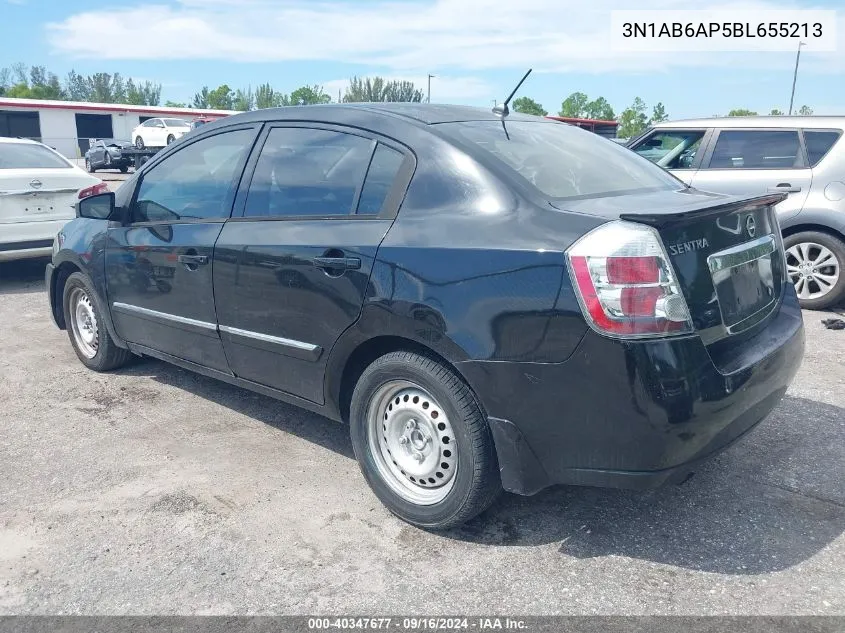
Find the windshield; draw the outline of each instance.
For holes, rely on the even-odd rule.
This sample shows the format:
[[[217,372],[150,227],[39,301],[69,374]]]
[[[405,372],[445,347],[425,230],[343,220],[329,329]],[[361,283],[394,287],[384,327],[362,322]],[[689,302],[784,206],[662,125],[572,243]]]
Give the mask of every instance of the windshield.
[[[59,155],[40,145],[24,143],[0,143],[0,169],[15,169],[70,168],[71,166],[66,160]]]
[[[556,199],[620,195],[660,189],[675,190],[685,185],[648,161],[639,157],[628,149],[582,129],[561,123],[516,121],[505,123],[507,134],[500,121],[473,121],[469,122],[440,124],[436,126],[461,145],[474,147],[508,167],[538,190],[546,197]]]
[[[186,121],[179,119],[163,119],[164,123],[169,127],[190,127],[190,124]]]

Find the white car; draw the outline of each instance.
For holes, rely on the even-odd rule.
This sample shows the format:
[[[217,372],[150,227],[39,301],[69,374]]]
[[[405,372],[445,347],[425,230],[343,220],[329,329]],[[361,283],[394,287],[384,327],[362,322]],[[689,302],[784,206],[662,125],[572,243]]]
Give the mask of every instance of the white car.
[[[153,118],[145,121],[134,129],[132,133],[132,139],[138,150],[147,147],[164,147],[191,131],[191,126],[189,122],[176,118]]]
[[[54,150],[40,143],[25,139],[0,137],[0,261],[46,256],[51,255],[54,238],[64,224],[75,217],[75,206],[79,199],[108,191],[108,186],[99,179],[87,173]]]

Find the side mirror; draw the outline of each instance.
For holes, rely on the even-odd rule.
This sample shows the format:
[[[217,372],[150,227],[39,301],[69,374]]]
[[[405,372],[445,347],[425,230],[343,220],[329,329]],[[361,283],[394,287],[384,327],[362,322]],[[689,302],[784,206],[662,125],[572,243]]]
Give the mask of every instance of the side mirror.
[[[109,219],[115,211],[115,194],[112,192],[107,192],[82,199],[76,205],[77,217],[83,218],[105,220]]]

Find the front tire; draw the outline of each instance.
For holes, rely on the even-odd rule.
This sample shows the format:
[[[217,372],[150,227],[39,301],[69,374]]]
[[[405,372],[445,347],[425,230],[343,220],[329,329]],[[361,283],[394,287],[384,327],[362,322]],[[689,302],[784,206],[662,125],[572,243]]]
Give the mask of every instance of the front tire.
[[[85,157],[85,168],[87,172],[91,173],[95,173],[96,169],[92,167],[91,163],[89,158]]]
[[[820,310],[835,306],[845,299],[845,242],[833,235],[816,231],[805,231],[788,236],[784,240],[788,275],[795,285],[801,307],[806,309]]]
[[[135,140],[135,147],[140,150],[142,150],[145,148],[145,144],[143,139],[141,136],[137,136]]]
[[[354,389],[350,410],[350,426],[353,448],[362,471],[371,488],[389,510],[403,520],[423,528],[441,530],[459,526],[488,508],[501,490],[494,444],[487,422],[471,390],[454,371],[434,359],[411,352],[393,352],[380,357],[364,371]]]
[[[133,356],[129,351],[118,347],[110,335],[103,321],[101,304],[87,277],[78,272],[70,275],[65,284],[63,296],[63,304],[65,323],[72,346],[80,361],[88,368],[100,372],[108,371],[126,365]]]

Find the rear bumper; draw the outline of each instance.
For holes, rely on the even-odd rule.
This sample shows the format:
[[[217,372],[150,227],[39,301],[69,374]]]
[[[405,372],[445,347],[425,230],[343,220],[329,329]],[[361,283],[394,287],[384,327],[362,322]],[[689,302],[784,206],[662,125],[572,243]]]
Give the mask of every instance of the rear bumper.
[[[764,419],[780,401],[799,368],[803,354],[804,334],[800,310],[793,292],[788,294],[777,315],[759,335],[742,345],[749,350],[746,359],[727,374],[719,371],[698,336],[647,342],[619,342],[588,332],[572,356],[561,364],[464,362],[457,365],[478,394],[488,414],[497,449],[504,488],[514,492],[530,495],[551,484],[571,484],[644,489],[684,478],[703,460],[727,447]]]
[[[70,210],[66,219],[31,222],[20,222],[0,225],[0,261],[7,261],[28,258],[50,256],[52,252],[52,246],[56,235],[69,220],[73,219],[73,212]]]

